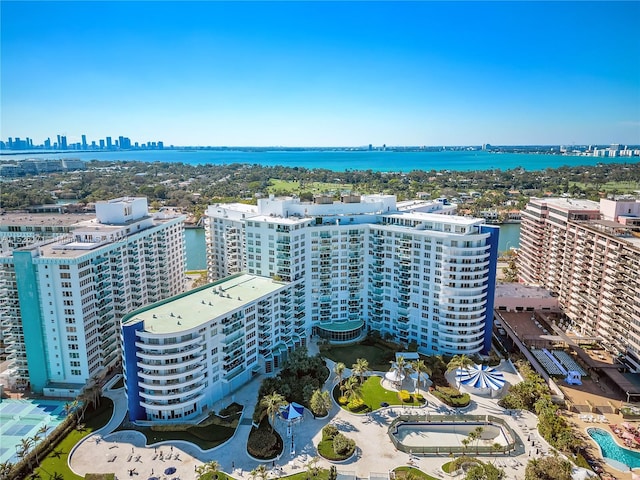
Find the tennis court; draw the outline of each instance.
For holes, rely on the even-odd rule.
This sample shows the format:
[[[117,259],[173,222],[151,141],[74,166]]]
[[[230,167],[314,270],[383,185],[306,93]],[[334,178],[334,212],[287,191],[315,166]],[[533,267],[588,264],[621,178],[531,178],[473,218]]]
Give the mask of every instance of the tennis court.
[[[7,461],[14,463],[19,460],[16,453],[22,439],[36,435],[41,427],[47,425],[47,434],[63,421],[65,417],[64,406],[65,402],[57,400],[25,399],[1,399],[0,404],[0,463]],[[39,435],[41,440],[43,436]]]

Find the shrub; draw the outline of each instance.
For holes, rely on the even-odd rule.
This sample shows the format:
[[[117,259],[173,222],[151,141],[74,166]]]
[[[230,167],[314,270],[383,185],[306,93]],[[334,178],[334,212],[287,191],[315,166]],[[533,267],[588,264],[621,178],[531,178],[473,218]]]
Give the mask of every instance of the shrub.
[[[222,417],[235,415],[236,414],[242,412],[243,408],[243,406],[235,402],[220,410],[219,415],[220,416]]]
[[[466,393],[463,394],[456,389],[451,387],[436,387],[432,394],[449,406],[454,407],[464,407],[470,404],[470,395]]]
[[[347,457],[352,453],[355,448],[355,440],[349,439],[341,433],[338,433],[333,439],[333,447],[335,454],[340,456]]]
[[[418,394],[415,395],[416,402],[417,401],[421,403],[424,403],[425,401],[425,399],[423,395],[418,393]]]
[[[349,401],[347,405],[347,408],[352,411],[357,411],[361,410],[366,406],[363,399],[354,399],[350,401]]]
[[[249,454],[255,458],[262,460],[268,460],[276,457],[283,451],[283,443],[281,437],[275,432],[273,432],[266,418],[264,418],[260,423],[259,428],[252,428],[247,441],[247,450]]]
[[[400,390],[398,394],[401,401],[406,403],[412,401],[412,397],[410,393],[406,390]]]
[[[336,426],[331,424],[327,424],[322,430],[323,435],[323,439],[333,439],[339,432]]]

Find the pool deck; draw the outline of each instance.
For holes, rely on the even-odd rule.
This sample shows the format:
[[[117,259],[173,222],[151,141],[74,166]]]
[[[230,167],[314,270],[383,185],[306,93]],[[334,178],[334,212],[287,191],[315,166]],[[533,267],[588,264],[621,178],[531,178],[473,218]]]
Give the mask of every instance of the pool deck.
[[[126,412],[126,400],[123,389],[104,391],[114,401],[115,411],[114,416],[106,427],[87,437],[75,447],[70,457],[70,466],[77,474],[112,472],[120,479],[129,478],[129,471],[135,468],[135,479],[145,480],[153,474],[163,480],[196,480],[195,468],[205,462],[215,460],[219,462],[223,470],[237,479],[248,479],[250,471],[261,464],[246,454],[246,442],[251,426],[250,420],[262,377],[257,377],[234,394],[234,401],[247,406],[233,438],[221,446],[204,452],[190,443],[175,441],[145,447],[143,435],[133,432],[110,433],[120,424]],[[388,407],[366,415],[354,415],[334,405],[326,419],[316,419],[305,409],[303,420],[292,427],[292,435],[288,437],[286,424],[281,420],[276,420],[276,428],[285,440],[285,448],[281,458],[273,462],[263,462],[274,474],[285,475],[306,471],[306,462],[317,455],[316,446],[322,435],[321,430],[328,422],[336,425],[346,436],[355,440],[358,448],[354,457],[336,465],[339,472],[353,477],[386,476],[389,471],[399,466],[412,464],[427,473],[438,478],[448,478],[441,470],[442,465],[451,460],[448,455],[417,457],[396,450],[387,433],[389,423],[400,414],[416,410],[421,413],[443,414],[450,410],[434,397],[426,393],[428,404],[424,407]],[[472,395],[473,403],[461,413],[478,415],[489,414],[503,417],[519,436],[522,442],[512,455],[480,456],[487,460],[491,460],[506,471],[508,479],[524,479],[524,470],[528,459],[550,454],[550,446],[536,433],[537,417],[529,412],[508,412],[497,405],[497,400]],[[506,381],[515,382],[518,377],[513,373],[505,372]],[[326,468],[335,463],[320,459],[317,465]],[[334,385],[335,379],[333,373],[327,382],[327,387]],[[165,476],[164,471],[172,466],[176,472]]]

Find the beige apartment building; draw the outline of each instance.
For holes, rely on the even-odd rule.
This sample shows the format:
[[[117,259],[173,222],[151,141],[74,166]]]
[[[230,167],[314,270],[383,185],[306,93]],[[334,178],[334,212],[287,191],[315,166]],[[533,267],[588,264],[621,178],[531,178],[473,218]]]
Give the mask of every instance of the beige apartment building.
[[[598,202],[568,198],[532,198],[523,212],[518,263],[520,279],[524,283],[543,286],[559,297],[558,301],[577,334],[596,339],[633,372],[640,372],[640,202],[632,200],[614,200],[602,199]]]

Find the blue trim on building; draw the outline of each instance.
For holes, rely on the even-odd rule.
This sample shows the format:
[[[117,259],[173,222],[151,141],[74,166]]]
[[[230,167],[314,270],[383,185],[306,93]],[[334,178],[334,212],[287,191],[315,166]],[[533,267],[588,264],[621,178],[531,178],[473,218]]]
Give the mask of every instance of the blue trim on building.
[[[138,382],[137,351],[135,344],[137,339],[136,332],[143,330],[144,325],[142,321],[132,322],[122,326],[125,377],[126,379],[126,388],[129,416],[130,421],[142,420],[146,420],[146,411],[140,404],[140,398]]]
[[[485,332],[484,345],[482,353],[487,354],[491,351],[494,314],[495,289],[497,276],[498,246],[500,227],[493,225],[482,225],[480,229],[481,233],[489,233],[490,235],[486,243],[490,245],[489,269],[488,280],[488,287],[486,300],[486,309]]]
[[[37,275],[31,251],[13,251],[13,259],[19,300],[21,320],[23,329],[30,385],[32,392],[41,394],[49,380],[46,356],[46,348],[44,340],[43,323],[40,308]]]

